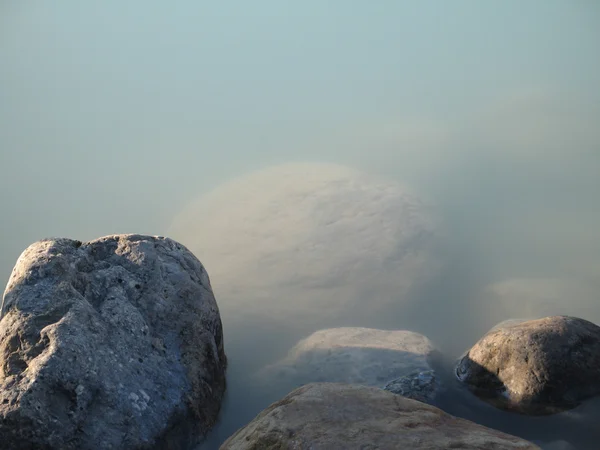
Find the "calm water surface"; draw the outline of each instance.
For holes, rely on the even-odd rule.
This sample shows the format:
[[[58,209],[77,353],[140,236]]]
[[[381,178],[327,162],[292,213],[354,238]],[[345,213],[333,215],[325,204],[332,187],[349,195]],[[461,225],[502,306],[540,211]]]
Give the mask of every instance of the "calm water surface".
[[[411,307],[399,307],[383,317],[332,319],[325,326],[357,326],[418,331],[428,336],[443,352],[448,361],[439,370],[451,379],[451,363],[500,320],[529,315],[536,309],[527,300],[539,288],[559,293],[543,314],[567,313],[600,323],[600,99],[600,2],[591,1],[564,2],[551,0],[487,2],[473,0],[402,2],[304,1],[182,2],[102,1],[20,2],[7,0],[0,3],[0,208],[4,236],[0,241],[0,278],[5,283],[20,252],[34,241],[51,236],[88,240],[114,233],[168,234],[173,220],[197,197],[227,181],[268,166],[299,161],[338,163],[406,184],[435,204],[443,225],[445,273],[413,296]],[[298,340],[316,330],[283,321],[237,322],[223,310],[229,386],[220,422],[204,448],[213,448],[285,392],[262,391],[251,383],[251,373],[284,355]],[[451,413],[540,442],[563,439],[582,449],[599,449],[598,406],[591,401],[570,412],[547,418],[529,418],[496,411],[456,388],[439,405]],[[487,285],[514,280],[551,280],[504,306],[484,293]],[[222,307],[232,301],[213,276],[216,299]],[[204,233],[201,220],[189,233]],[[189,235],[173,236],[185,243]]]

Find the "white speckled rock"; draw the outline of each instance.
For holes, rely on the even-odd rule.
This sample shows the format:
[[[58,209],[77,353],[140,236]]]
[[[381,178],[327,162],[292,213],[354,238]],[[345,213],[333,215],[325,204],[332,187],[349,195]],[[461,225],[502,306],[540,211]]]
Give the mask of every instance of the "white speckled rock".
[[[326,383],[302,386],[267,408],[248,424],[233,435],[221,446],[221,450],[257,450],[268,449],[311,450],[337,450],[452,449],[508,450],[512,449],[539,450],[537,446],[522,439],[454,417],[432,406],[375,388],[357,385]]]
[[[225,387],[225,365],[221,321],[208,276],[201,263],[185,247],[167,238],[136,235],[115,235],[84,243],[68,239],[54,239],[37,242],[25,250],[16,264],[4,295],[0,325],[0,441],[3,449],[108,449],[183,448],[201,437],[215,422]]]
[[[386,307],[407,302],[413,289],[430,279],[438,271],[440,258],[433,256],[437,229],[428,206],[395,182],[380,179],[347,167],[330,164],[295,163],[272,167],[243,176],[214,189],[190,205],[174,220],[169,234],[183,242],[202,259],[210,271],[213,285],[219,294],[221,311],[228,323],[254,318],[286,319],[288,326],[319,328],[332,325],[331,320],[346,317],[378,317]]]
[[[433,371],[430,363],[436,352],[435,348],[428,338],[418,333],[402,330],[383,330],[364,328],[343,327],[317,331],[294,346],[284,359],[259,371],[257,377],[263,383],[273,385],[282,384],[288,389],[313,382],[340,382],[382,387],[392,381],[415,372]],[[430,385],[432,397],[440,385]],[[402,394],[410,396],[410,392],[407,390]]]

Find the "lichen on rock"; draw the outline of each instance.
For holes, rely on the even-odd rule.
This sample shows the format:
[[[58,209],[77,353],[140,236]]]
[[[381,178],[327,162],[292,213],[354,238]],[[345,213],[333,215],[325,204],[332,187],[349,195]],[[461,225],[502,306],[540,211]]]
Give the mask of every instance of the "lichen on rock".
[[[225,387],[225,359],[221,321],[208,276],[203,266],[189,250],[169,238],[135,235],[114,235],[83,243],[68,239],[48,239],[34,243],[23,252],[14,268],[4,295],[0,325],[0,440],[3,448],[91,449],[160,448],[181,442],[199,440],[215,422]]]

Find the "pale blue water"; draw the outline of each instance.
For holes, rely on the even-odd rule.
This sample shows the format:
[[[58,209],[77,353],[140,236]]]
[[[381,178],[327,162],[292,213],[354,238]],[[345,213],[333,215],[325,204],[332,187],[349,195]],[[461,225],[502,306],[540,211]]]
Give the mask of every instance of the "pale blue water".
[[[3,236],[0,242],[0,280],[6,281],[20,252],[32,242],[51,235],[86,240],[114,233],[166,234],[174,218],[196,197],[225,181],[266,166],[292,161],[336,162],[409,184],[437,204],[447,234],[449,267],[443,278],[420,293],[414,308],[371,320],[337,323],[330,324],[412,329],[428,335],[452,361],[504,316],[483,306],[479,293],[484,286],[514,278],[567,279],[594,292],[600,278],[600,211],[597,200],[600,184],[600,4],[592,1],[566,2],[547,0],[484,3],[477,0],[361,3],[344,1],[287,3],[268,0],[229,3],[180,1],[178,5],[110,0],[94,4],[72,0],[58,3],[4,1],[0,6],[0,202]],[[287,323],[249,323],[244,327],[229,327],[224,314],[226,349],[230,359],[229,388],[220,424],[208,446],[215,445],[281,394],[248,389],[247,374],[284,354],[300,338],[314,330],[297,330],[291,334]],[[525,421],[469,402],[459,390],[446,404],[449,411],[528,438],[545,441],[563,438],[581,448],[596,448],[598,433],[591,424],[599,411],[586,404],[570,415]],[[594,299],[575,306],[567,293],[560,305],[600,324],[600,302]]]

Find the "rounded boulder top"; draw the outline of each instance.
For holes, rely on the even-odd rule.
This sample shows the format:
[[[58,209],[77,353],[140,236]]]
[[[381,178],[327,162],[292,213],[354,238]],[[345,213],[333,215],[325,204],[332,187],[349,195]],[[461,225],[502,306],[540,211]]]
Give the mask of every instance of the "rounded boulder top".
[[[383,179],[340,165],[321,163],[292,163],[271,167],[242,176],[216,188],[192,202],[173,222],[169,233],[187,245],[206,263],[221,300],[220,306],[228,318],[260,317],[275,319],[290,319],[289,324],[308,324],[313,327],[332,325],[325,320],[332,317],[378,314],[385,307],[406,301],[413,287],[430,278],[439,266],[439,259],[432,256],[439,227],[428,205],[397,182]]]
[[[492,329],[482,338],[459,360],[456,370],[457,378],[466,384],[479,397],[501,408],[526,414],[539,415],[556,413],[575,407],[582,401],[600,393],[600,327],[583,319],[566,316],[552,316],[539,319],[524,321],[515,320],[503,322]]]
[[[48,239],[34,243],[22,253],[11,275],[3,299],[0,327],[0,440],[4,449],[23,448],[78,449],[169,448],[200,439],[216,421],[225,387],[225,358],[220,315],[206,271],[196,257],[182,245],[168,238],[138,235],[114,235],[83,243],[69,239]]]

